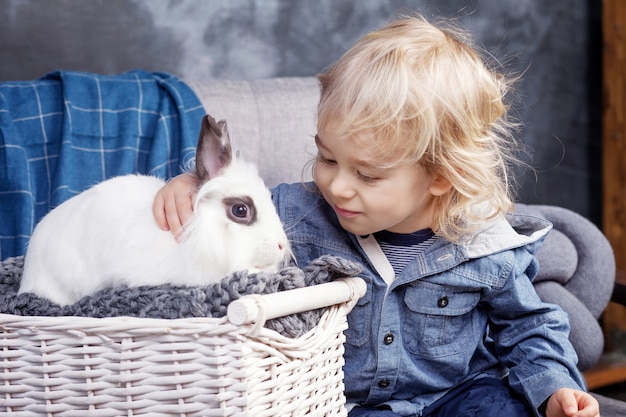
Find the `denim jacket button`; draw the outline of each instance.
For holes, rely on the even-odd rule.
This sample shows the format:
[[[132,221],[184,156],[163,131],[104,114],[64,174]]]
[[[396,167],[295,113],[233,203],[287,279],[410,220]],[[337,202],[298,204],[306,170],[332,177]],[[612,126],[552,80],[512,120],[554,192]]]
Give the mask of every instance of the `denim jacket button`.
[[[443,308],[447,306],[449,302],[448,297],[444,295],[440,297],[437,303],[438,307]]]
[[[384,339],[383,340],[385,345],[389,345],[394,342],[394,337],[392,333],[387,333],[384,337]]]
[[[379,381],[377,385],[381,388],[385,388],[389,386],[390,384],[389,380],[387,379],[383,379]]]

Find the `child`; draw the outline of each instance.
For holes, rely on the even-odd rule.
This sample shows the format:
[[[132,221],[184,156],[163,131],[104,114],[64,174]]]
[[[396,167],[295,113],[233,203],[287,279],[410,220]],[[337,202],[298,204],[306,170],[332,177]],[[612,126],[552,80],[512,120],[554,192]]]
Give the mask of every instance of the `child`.
[[[368,292],[349,315],[345,356],[345,386],[351,417],[364,416],[479,416],[510,417],[539,415],[588,417],[599,416],[598,402],[583,390],[584,382],[576,367],[576,355],[568,339],[568,319],[559,307],[541,302],[531,283],[539,268],[534,255],[551,226],[544,220],[505,214],[511,207],[508,172],[511,128],[503,101],[509,83],[500,75],[486,67],[463,33],[451,28],[438,27],[418,16],[401,18],[363,37],[327,72],[319,75],[322,91],[318,112],[317,156],[313,168],[314,184],[280,185],[273,190],[274,202],[292,242],[294,254],[301,266],[326,253],[363,263]],[[185,173],[164,186],[154,204],[155,217],[162,228],[177,232],[191,212],[190,198],[196,185]]]

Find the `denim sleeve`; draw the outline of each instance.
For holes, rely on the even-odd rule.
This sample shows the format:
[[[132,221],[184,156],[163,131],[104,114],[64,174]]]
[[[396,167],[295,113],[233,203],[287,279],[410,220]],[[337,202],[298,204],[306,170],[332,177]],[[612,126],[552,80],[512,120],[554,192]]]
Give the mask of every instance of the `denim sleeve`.
[[[490,305],[490,335],[494,342],[499,358],[509,369],[509,382],[512,388],[525,396],[536,409],[559,388],[585,389],[584,379],[576,367],[577,355],[568,338],[570,329],[568,317],[559,306],[542,302],[536,292],[529,277],[533,275],[537,268],[537,259],[523,247],[510,252],[514,259],[511,263],[512,267],[501,288],[494,290],[485,298]]]

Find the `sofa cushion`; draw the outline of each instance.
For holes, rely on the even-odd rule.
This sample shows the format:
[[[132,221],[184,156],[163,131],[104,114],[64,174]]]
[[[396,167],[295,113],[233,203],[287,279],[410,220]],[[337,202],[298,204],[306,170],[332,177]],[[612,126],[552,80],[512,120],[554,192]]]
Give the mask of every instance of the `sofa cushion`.
[[[244,158],[257,164],[261,175],[269,187],[285,182],[297,182],[311,179],[310,170],[306,171],[305,166],[316,153],[314,138],[316,131],[316,115],[319,96],[319,84],[315,77],[259,79],[255,80],[232,81],[226,80],[185,80],[204,105],[204,110],[218,120],[223,119],[227,121],[233,148],[241,153]]]

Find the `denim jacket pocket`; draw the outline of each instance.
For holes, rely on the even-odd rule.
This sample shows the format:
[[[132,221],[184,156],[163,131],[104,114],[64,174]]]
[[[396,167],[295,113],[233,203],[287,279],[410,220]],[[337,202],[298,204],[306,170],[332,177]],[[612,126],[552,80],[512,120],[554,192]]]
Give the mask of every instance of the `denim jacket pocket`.
[[[458,354],[472,338],[471,335],[474,331],[472,324],[473,311],[480,299],[480,291],[475,291],[463,288],[440,285],[419,281],[407,287],[404,297],[404,302],[407,308],[402,312],[405,316],[402,323],[403,329],[403,340],[406,347],[412,354],[425,357],[435,358]]]
[[[344,333],[346,337],[346,343],[355,346],[361,346],[369,340],[371,331],[372,313],[372,304],[371,300],[372,296],[372,291],[371,284],[368,283],[365,295],[359,299],[357,303],[347,317],[348,323],[348,328]]]

